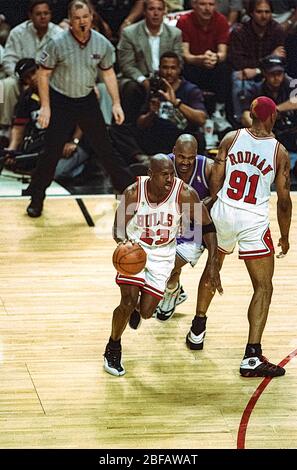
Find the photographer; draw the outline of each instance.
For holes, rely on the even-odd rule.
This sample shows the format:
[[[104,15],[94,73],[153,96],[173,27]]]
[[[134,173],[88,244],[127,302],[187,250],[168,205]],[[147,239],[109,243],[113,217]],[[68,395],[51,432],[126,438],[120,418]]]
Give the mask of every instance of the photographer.
[[[292,79],[285,74],[285,65],[283,59],[275,55],[270,55],[261,60],[261,68],[264,79],[261,83],[255,84],[253,88],[246,92],[245,100],[243,102],[243,107],[244,111],[241,118],[242,125],[245,127],[251,127],[251,121],[249,108],[252,101],[259,96],[263,95],[273,99],[277,105],[278,115],[273,131],[280,142],[286,147],[290,154],[291,164],[291,168],[293,168],[297,157],[296,151],[297,147],[297,105],[296,98],[292,101],[291,96],[295,97],[294,87],[292,89]]]
[[[206,122],[206,112],[202,92],[197,86],[185,80],[181,75],[181,65],[179,57],[176,53],[171,51],[163,53],[160,59],[159,74],[154,74],[150,80],[150,89],[147,93],[146,103],[137,120],[137,126],[130,124],[124,124],[120,126],[111,125],[109,129],[109,135],[112,142],[114,157],[120,166],[133,165],[133,171],[138,171],[142,174],[146,174],[145,168],[140,168],[139,163],[148,166],[150,155],[158,153],[170,153],[178,137],[184,133],[189,133],[195,136],[199,143],[199,148],[202,153],[205,143],[204,138],[199,129]]]
[[[200,89],[195,85],[181,77],[181,64],[178,55],[173,52],[166,52],[161,56],[160,63],[159,78],[153,77],[150,84],[150,91],[147,96],[147,101],[142,112],[137,120],[137,125],[140,131],[142,145],[145,147],[145,151],[150,154],[158,151],[166,152],[170,151],[179,135],[186,132],[195,135],[200,142],[199,148],[201,148],[201,137],[199,132],[199,128],[204,125],[207,117],[202,93]]]
[[[241,98],[239,99],[244,89],[248,91],[254,88],[254,85],[261,81],[260,68],[260,61],[265,57],[272,54],[281,57],[285,57],[284,42],[285,44],[285,32],[277,22],[272,19],[272,5],[270,0],[250,0],[248,4],[247,12],[251,19],[243,24],[239,24],[233,30],[230,36],[228,55],[228,59],[232,68],[232,91],[233,111],[236,122],[240,122],[240,118],[243,111]]]
[[[37,74],[38,66],[33,58],[23,58],[16,64],[15,71],[16,75],[19,79],[20,86],[22,90],[15,109],[15,114],[12,127],[10,141],[7,150],[19,150],[25,154],[36,154],[36,157],[30,157],[23,159],[19,162],[8,153],[5,163],[6,168],[14,171],[25,172],[31,172],[36,165],[37,157],[43,155],[44,145],[44,137],[45,131],[38,126],[37,120],[39,115],[40,103],[37,86]],[[85,162],[89,159],[89,155],[80,144],[80,140],[82,136],[81,131],[77,126],[69,136],[69,141],[64,145],[63,152],[56,169],[55,178],[73,178],[81,174],[85,166]]]

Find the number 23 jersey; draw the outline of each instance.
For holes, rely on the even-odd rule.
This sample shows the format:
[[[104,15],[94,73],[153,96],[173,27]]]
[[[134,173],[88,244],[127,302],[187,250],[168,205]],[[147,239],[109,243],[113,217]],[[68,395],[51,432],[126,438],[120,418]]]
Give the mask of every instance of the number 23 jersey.
[[[249,129],[239,129],[237,133],[226,157],[225,178],[224,183],[221,189],[218,193],[218,198],[223,202],[231,206],[261,215],[268,215],[268,204],[271,191],[271,185],[275,178],[276,162],[276,158],[279,146],[279,142],[273,137],[257,137],[252,134]]]
[[[134,239],[146,247],[155,247],[167,245],[174,241],[180,225],[181,212],[179,202],[180,193],[183,187],[183,181],[175,177],[171,190],[159,204],[150,202],[148,195],[148,190],[147,185],[149,178],[148,176],[142,176],[138,178],[138,197],[136,209],[134,215],[127,225],[127,234],[129,239]]]

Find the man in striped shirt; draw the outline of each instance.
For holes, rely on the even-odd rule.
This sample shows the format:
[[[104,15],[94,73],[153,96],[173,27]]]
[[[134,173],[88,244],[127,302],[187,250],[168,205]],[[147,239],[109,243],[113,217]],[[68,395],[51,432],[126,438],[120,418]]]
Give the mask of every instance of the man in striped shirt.
[[[27,191],[32,197],[27,213],[31,217],[39,217],[42,212],[46,189],[51,183],[54,177],[55,169],[70,130],[78,124],[95,153],[97,158],[109,174],[116,189],[122,189],[125,177],[123,170],[114,164],[111,147],[104,122],[94,90],[99,66],[113,103],[113,115],[116,123],[121,125],[124,120],[124,116],[120,103],[117,82],[113,67],[114,59],[114,49],[110,42],[100,34],[91,29],[93,16],[91,8],[86,0],[72,0],[69,5],[70,30],[66,31],[50,42],[44,51],[40,60],[41,69],[39,75],[38,85],[41,102],[40,114],[38,122],[42,128],[47,128],[45,140],[45,156],[38,161],[37,167]]]

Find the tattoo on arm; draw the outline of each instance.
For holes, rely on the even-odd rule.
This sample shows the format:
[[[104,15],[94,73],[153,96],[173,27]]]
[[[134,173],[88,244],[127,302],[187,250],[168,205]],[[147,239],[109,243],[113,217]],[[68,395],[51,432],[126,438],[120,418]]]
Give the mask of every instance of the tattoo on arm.
[[[286,190],[290,190],[290,166],[288,161],[286,161],[285,164],[283,171],[283,175],[285,179],[284,185],[284,189]]]

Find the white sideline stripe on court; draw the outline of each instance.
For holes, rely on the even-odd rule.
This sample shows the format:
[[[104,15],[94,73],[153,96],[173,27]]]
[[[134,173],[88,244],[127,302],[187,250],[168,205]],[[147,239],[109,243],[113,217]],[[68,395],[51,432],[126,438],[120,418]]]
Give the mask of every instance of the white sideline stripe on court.
[[[27,181],[22,183],[22,176],[14,173],[4,169],[0,175],[0,199],[21,199],[19,198],[28,199],[31,197],[29,196],[22,196],[22,190],[26,189],[29,183],[29,177]],[[80,198],[87,199],[102,198],[106,199],[107,198],[112,201],[116,201],[116,197],[115,194],[74,194],[76,195],[71,194],[64,188],[57,183],[53,182],[46,192],[47,197],[52,198],[69,198],[76,199]],[[27,178],[25,174],[23,178]]]

